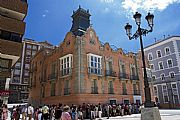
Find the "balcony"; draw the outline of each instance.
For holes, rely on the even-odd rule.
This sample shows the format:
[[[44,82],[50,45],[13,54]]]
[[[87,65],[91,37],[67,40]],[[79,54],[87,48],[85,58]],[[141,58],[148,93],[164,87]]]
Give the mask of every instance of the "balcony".
[[[140,90],[134,90],[134,95],[140,95]]]
[[[91,87],[91,94],[98,94],[98,87]]]
[[[127,89],[123,89],[122,92],[123,95],[127,95]]]
[[[23,35],[25,31],[25,22],[13,19],[6,17],[0,15],[0,23],[4,23],[2,24],[1,25],[1,29],[7,31],[14,33],[19,33],[17,34]]]
[[[61,77],[69,75],[72,73],[72,68],[68,68],[64,69],[60,71],[60,75]]]
[[[108,94],[114,94],[114,92],[113,88],[108,88]]]
[[[64,95],[69,95],[70,93],[70,88],[64,88]]]
[[[53,80],[57,79],[57,74],[51,74],[48,76],[48,80]]]
[[[120,73],[119,76],[120,79],[129,79],[129,75],[125,73]]]
[[[130,80],[139,80],[139,77],[136,75],[130,75]]]
[[[0,0],[0,5],[2,8],[9,9],[9,10],[24,14],[27,14],[27,9],[28,5],[27,4],[27,0]]]
[[[88,72],[89,74],[93,74],[102,75],[102,69],[98,68],[96,68],[88,67]]]
[[[115,72],[111,70],[106,70],[105,73],[106,76],[117,77],[117,76],[116,72]]]

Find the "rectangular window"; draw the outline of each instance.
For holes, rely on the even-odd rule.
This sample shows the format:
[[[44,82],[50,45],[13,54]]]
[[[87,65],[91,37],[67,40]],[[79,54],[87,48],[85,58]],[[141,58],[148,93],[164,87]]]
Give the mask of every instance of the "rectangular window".
[[[175,104],[179,104],[179,102],[178,95],[174,95],[174,102]]]
[[[31,50],[26,50],[26,55],[30,56],[31,54]]]
[[[159,62],[159,69],[164,69],[163,62]]]
[[[29,76],[29,71],[28,70],[24,70],[24,76]]]
[[[161,74],[161,80],[165,80],[165,74]]]
[[[71,74],[71,72],[73,65],[73,58],[72,60],[73,55],[71,54],[69,54],[65,56],[60,58],[60,73],[61,71],[60,75],[63,76]]]
[[[162,85],[163,95],[164,99],[164,103],[167,103],[169,100],[168,95],[167,86],[166,85]]]
[[[152,57],[152,53],[149,53],[148,56],[148,60],[152,60],[153,58]]]
[[[91,54],[91,53],[87,55],[88,61],[88,72],[94,74],[102,74],[102,65],[101,60],[102,62],[102,57],[97,55]]]
[[[166,55],[170,54],[170,48],[168,47],[165,48],[165,53]]]
[[[108,93],[110,94],[114,94],[113,81],[109,81],[108,86]]]
[[[157,57],[161,57],[161,51],[159,49],[157,52]]]
[[[126,83],[123,82],[122,85],[122,93],[123,95],[127,95]]]
[[[25,64],[25,69],[30,69],[30,64]]]
[[[153,70],[154,70],[154,65],[152,64],[150,64],[150,69]]]
[[[173,66],[172,61],[171,59],[167,60],[168,66],[168,67],[172,67]]]
[[[33,45],[33,50],[37,50],[38,46],[37,45]]]
[[[174,72],[170,72],[170,78],[175,78],[175,76]]]
[[[95,78],[92,82],[92,83],[91,87],[92,85],[91,89],[91,93],[94,94],[98,94],[98,90],[97,81]]]
[[[51,83],[51,96],[55,96],[55,83]]]
[[[70,85],[69,80],[66,80],[65,82],[64,91],[64,95],[69,95],[70,94],[70,90],[69,83]]]
[[[36,51],[32,51],[32,55],[33,57],[36,53]]]

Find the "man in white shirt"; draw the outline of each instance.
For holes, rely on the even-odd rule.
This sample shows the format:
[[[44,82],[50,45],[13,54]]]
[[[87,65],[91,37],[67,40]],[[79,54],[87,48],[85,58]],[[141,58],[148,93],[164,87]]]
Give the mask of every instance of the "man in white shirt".
[[[31,105],[30,103],[27,111],[27,112],[29,119],[30,120],[32,120],[34,111],[34,109]]]

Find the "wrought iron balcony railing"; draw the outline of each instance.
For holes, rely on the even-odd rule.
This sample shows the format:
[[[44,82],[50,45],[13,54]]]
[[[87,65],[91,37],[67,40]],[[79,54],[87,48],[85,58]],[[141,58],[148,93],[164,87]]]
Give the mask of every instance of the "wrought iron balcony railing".
[[[50,74],[48,77],[49,80],[53,80],[57,79],[57,74]]]
[[[130,80],[139,80],[139,77],[136,75],[130,75]]]
[[[140,90],[134,90],[134,95],[140,95]]]
[[[121,73],[120,71],[119,76],[119,78],[122,79],[129,79],[129,75],[125,73]]]
[[[117,76],[116,72],[115,72],[111,70],[106,70],[105,72],[106,74],[104,75],[108,76],[117,77]]]
[[[98,94],[98,87],[91,87],[91,94]]]

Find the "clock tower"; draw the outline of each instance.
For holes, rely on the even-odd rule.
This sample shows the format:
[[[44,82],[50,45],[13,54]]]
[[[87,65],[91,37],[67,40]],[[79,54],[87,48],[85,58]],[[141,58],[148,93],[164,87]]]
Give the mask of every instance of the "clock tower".
[[[89,10],[86,10],[82,8],[79,6],[78,10],[74,11],[73,10],[73,15],[71,17],[73,18],[71,30],[70,30],[74,35],[78,36],[82,36],[87,29],[88,27],[89,29],[90,23],[90,19],[89,19],[91,15],[90,16]]]

